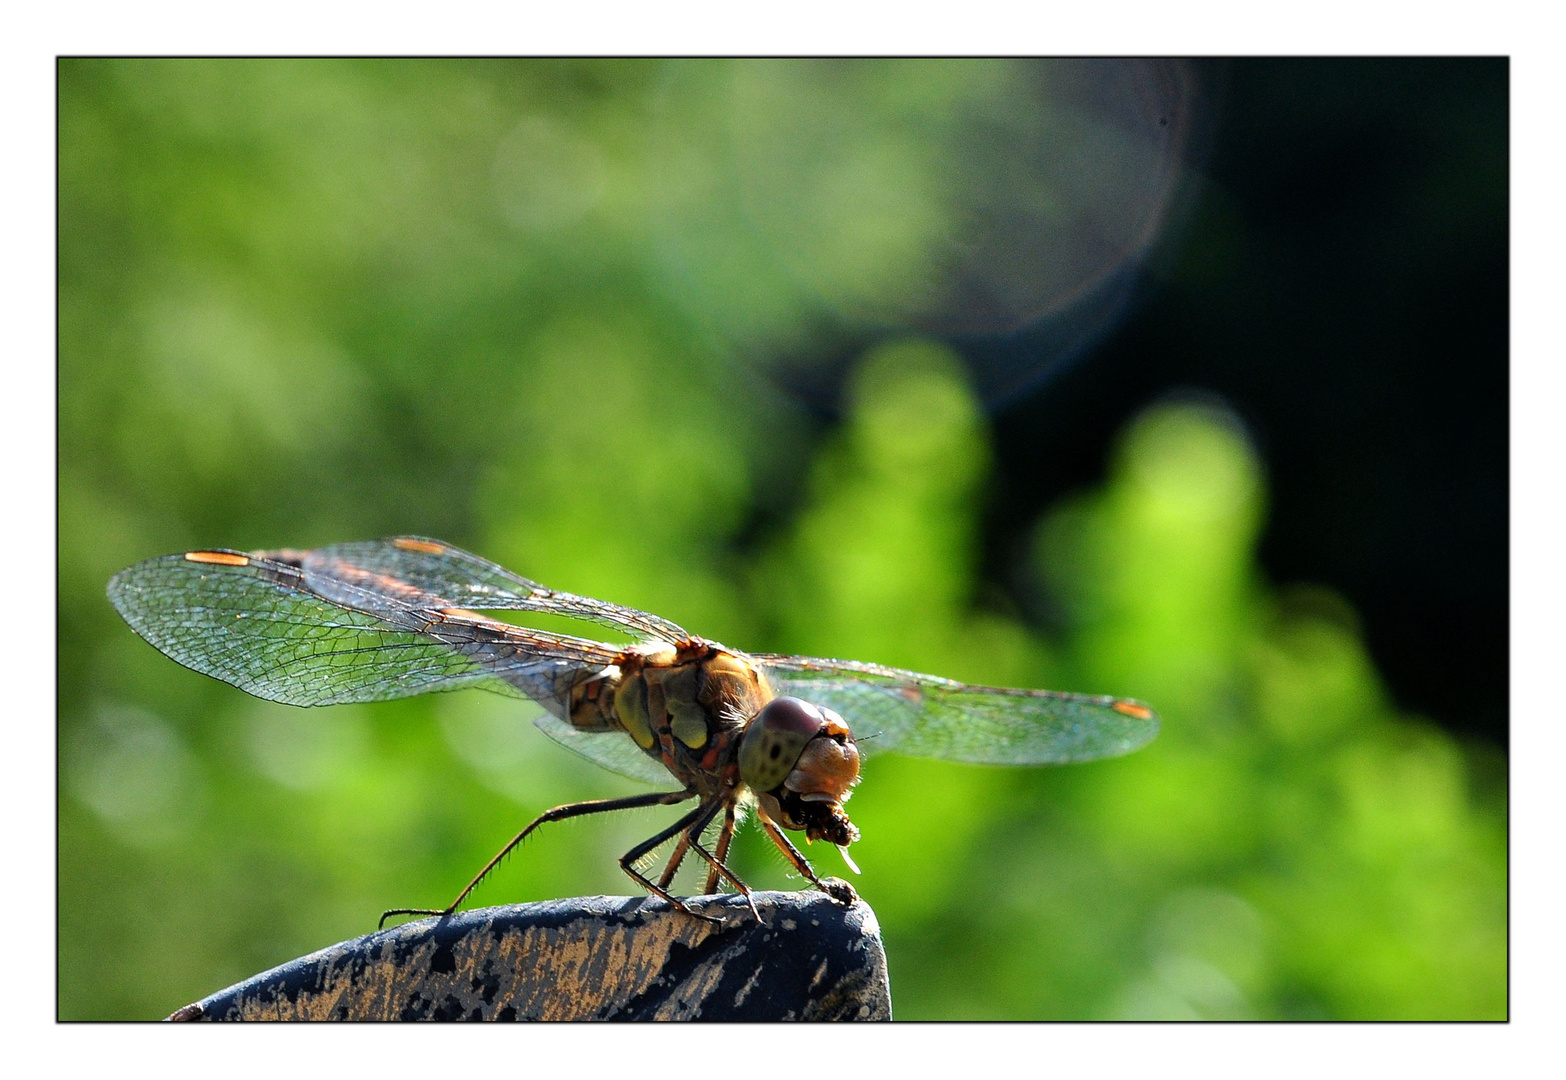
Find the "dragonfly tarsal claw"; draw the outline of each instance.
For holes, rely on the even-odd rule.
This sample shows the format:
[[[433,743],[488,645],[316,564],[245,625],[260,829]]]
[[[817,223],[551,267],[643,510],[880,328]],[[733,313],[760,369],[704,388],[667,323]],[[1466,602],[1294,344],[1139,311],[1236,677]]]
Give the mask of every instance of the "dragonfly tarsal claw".
[[[439,916],[443,917],[451,914],[453,909],[391,909],[384,912],[380,918],[377,929],[384,929],[386,920],[391,917],[407,915],[418,916]]]
[[[715,925],[720,927],[724,925],[724,920],[719,916],[710,915],[705,913],[696,911],[685,905],[676,901],[674,905],[676,909],[692,917]]]

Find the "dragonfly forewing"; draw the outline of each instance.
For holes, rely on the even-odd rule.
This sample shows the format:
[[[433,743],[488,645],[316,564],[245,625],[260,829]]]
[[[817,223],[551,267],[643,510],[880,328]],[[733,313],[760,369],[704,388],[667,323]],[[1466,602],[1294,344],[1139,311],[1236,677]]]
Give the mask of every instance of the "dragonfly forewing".
[[[330,598],[315,590],[298,564],[236,552],[193,552],[150,560],[122,571],[110,581],[108,594],[115,607],[138,634],[177,662],[263,698],[295,705],[320,705],[383,700],[470,686],[533,699],[558,713],[575,682],[613,662],[616,652],[596,643],[512,626],[467,613],[451,613],[429,605],[432,598],[411,587],[403,592],[337,589]]]
[[[309,587],[327,598],[374,611],[377,605],[395,605],[411,597],[423,607],[452,607],[479,610],[535,611],[580,619],[636,636],[678,642],[691,636],[676,624],[645,612],[549,588],[445,543],[421,537],[399,537],[391,539],[338,544],[307,552],[269,553],[299,563]]]
[[[1160,726],[1150,708],[1133,700],[1047,691],[973,686],[938,677],[868,663],[764,654],[754,655],[777,691],[835,710],[846,719],[866,754],[889,752],[983,764],[1044,764],[1078,762],[1127,754],[1154,738]]]

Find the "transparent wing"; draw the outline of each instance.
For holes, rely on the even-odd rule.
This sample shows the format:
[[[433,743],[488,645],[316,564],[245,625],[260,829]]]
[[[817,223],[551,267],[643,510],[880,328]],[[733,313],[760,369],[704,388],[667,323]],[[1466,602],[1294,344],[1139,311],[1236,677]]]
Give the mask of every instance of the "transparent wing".
[[[1128,753],[1154,738],[1160,723],[1151,709],[1133,700],[1047,691],[983,687],[874,664],[762,654],[751,657],[762,665],[775,690],[840,712],[866,754],[892,751],[910,755],[987,764],[1036,764],[1078,762]]]
[[[668,785],[677,783],[672,774],[661,763],[640,750],[631,738],[622,731],[602,732],[583,731],[557,716],[546,714],[536,718],[533,723],[549,737],[561,745],[596,764],[632,779],[656,785]]]
[[[514,626],[455,609],[413,585],[383,577],[375,583],[318,590],[297,563],[231,551],[207,551],[152,559],[118,573],[107,586],[110,600],[134,631],[175,661],[264,698],[301,706],[382,700],[470,686],[532,698],[554,712],[563,713],[571,687],[616,660],[618,651],[598,643]]]
[[[680,626],[649,613],[548,588],[479,557],[436,540],[418,537],[399,538],[338,544],[311,551],[262,552],[257,555],[300,565],[310,588],[326,598],[361,608],[407,589],[423,595],[423,603],[444,607],[547,612],[582,619],[632,634],[677,643],[690,638]]]

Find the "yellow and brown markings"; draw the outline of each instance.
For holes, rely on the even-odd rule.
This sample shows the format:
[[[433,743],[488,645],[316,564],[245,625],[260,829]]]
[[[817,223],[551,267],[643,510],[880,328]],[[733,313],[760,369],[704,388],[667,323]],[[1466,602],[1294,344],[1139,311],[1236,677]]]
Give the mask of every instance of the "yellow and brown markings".
[[[613,698],[618,681],[618,673],[612,668],[601,676],[577,684],[571,689],[567,712],[568,721],[577,729],[586,732],[609,732],[622,729],[616,719]]]
[[[578,684],[572,691],[569,714],[572,725],[583,731],[624,730],[642,750],[659,759],[681,781],[694,782],[697,772],[708,774],[704,785],[733,786],[734,746],[745,724],[774,695],[756,668],[741,658],[698,639],[674,645],[625,649],[614,667],[601,676]]]
[[[627,677],[622,674],[614,690],[612,700],[615,715],[620,725],[643,750],[650,750],[656,741],[651,726],[648,712],[646,684],[640,676]],[[573,711],[573,722],[581,726]]]
[[[649,716],[656,716],[654,697],[660,698],[668,732],[687,749],[699,749],[707,743],[709,735],[709,718],[705,709],[698,700],[698,689],[702,672],[697,664],[693,663],[664,669],[655,669],[647,672]]]
[[[185,561],[197,563],[242,567],[250,565],[250,557],[245,555],[222,551],[191,551],[184,554]]]
[[[748,718],[755,715],[775,695],[755,665],[731,653],[715,650],[702,666],[703,681],[700,693],[701,704],[714,714],[721,713],[726,707]]]

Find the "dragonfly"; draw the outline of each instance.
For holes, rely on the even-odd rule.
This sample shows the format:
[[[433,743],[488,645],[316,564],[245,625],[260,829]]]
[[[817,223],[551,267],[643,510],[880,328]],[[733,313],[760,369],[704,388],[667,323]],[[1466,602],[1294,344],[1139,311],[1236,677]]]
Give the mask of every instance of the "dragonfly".
[[[116,574],[107,585],[110,602],[135,632],[174,661],[261,698],[298,706],[367,702],[473,687],[525,698],[543,707],[534,724],[554,741],[612,771],[671,790],[571,803],[545,811],[514,836],[445,909],[395,908],[381,916],[453,914],[506,856],[544,823],[618,810],[695,802],[695,807],[620,858],[619,865],[638,885],[690,916],[718,923],[668,891],[683,860],[692,855],[706,865],[708,894],[725,884],[742,894],[760,922],[750,889],[726,864],[736,825],[749,812],[798,873],[844,906],[858,900],[851,884],[819,875],[786,834],[835,845],[857,873],[847,848],[861,836],[843,808],[860,778],[861,754],[889,752],[975,763],[1022,765],[1079,762],[1125,754],[1152,740],[1160,724],[1153,710],[1137,700],[1043,690],[986,687],[871,663],[741,651],[704,639],[661,617],[617,604],[554,590],[436,539],[407,536],[300,550],[196,550],[143,561]],[[504,622],[486,611],[541,613],[613,629],[632,643],[621,645]],[[642,874],[645,860],[670,840],[675,845],[657,881]],[[721,817],[713,844],[705,840]]]

